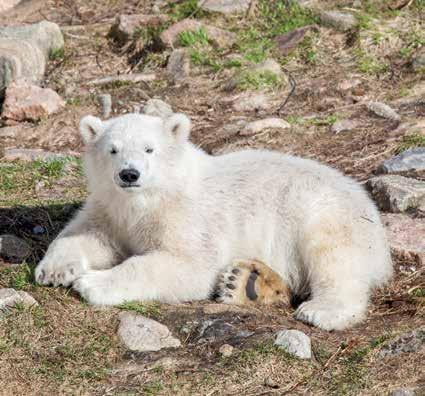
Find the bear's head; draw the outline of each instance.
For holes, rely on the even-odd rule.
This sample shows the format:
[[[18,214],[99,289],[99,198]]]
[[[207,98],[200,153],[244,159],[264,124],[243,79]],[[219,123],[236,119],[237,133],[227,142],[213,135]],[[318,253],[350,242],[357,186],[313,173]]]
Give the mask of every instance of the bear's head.
[[[80,131],[86,150],[84,163],[89,186],[92,191],[111,191],[111,188],[126,193],[140,193],[172,184],[174,179],[181,179],[184,173],[184,156],[188,141],[191,125],[190,121],[184,114],[175,114],[165,120],[160,118],[141,114],[128,114],[105,121],[93,116],[85,116],[80,123]]]

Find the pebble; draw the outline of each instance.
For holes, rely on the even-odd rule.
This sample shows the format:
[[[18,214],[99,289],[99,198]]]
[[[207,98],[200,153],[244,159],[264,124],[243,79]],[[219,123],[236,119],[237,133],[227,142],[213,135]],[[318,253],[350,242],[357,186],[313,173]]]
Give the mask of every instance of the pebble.
[[[311,347],[311,341],[309,337],[304,333],[300,331],[296,330],[282,330],[276,334],[275,345],[284,349],[288,353],[302,359],[311,359],[312,354]]]

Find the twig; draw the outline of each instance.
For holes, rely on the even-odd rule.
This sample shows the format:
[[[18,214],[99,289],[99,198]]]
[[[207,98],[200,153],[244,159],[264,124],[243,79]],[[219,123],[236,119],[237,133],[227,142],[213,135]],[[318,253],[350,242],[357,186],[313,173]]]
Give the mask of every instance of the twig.
[[[109,76],[99,78],[86,82],[86,85],[93,86],[99,85],[103,85],[118,82],[131,82],[135,83],[140,82],[145,82],[152,81],[156,79],[156,75],[153,73],[138,73],[134,74],[129,74]]]
[[[254,16],[257,5],[257,0],[251,0],[249,7],[247,11],[246,17],[248,18],[252,18]]]
[[[291,89],[289,93],[284,101],[278,109],[277,112],[278,116],[279,115],[291,97],[295,92],[296,88],[296,82],[295,80],[289,71],[285,71],[288,77],[289,82],[291,87]]]

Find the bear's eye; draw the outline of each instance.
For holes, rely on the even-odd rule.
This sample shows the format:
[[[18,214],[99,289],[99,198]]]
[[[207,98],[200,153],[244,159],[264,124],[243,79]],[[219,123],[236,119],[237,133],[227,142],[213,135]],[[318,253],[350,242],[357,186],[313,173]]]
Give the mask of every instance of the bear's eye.
[[[149,154],[150,154],[154,151],[153,148],[147,147],[146,149],[145,147],[145,152]]]
[[[118,152],[116,148],[111,148],[110,153],[113,154],[117,154],[117,152]]]

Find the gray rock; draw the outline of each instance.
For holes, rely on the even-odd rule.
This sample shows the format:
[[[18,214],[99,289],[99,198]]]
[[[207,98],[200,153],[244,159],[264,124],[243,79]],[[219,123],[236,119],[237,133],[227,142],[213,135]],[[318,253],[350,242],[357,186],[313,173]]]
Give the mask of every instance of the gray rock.
[[[232,98],[231,101],[233,102],[232,106],[234,110],[242,112],[249,111],[265,110],[270,108],[271,102],[269,98],[265,94],[261,93],[245,92]]]
[[[422,48],[422,49],[418,51],[418,52],[414,57],[412,61],[412,67],[415,72],[425,73],[425,47]]]
[[[349,132],[355,129],[359,126],[358,122],[357,122],[353,120],[347,120],[349,119],[345,120],[341,120],[336,122],[331,126],[330,131],[333,133],[337,134],[343,132]]]
[[[167,67],[167,72],[171,80],[176,83],[183,80],[189,76],[190,70],[190,60],[189,55],[186,49],[175,49],[171,54],[168,60]]]
[[[36,306],[38,305],[38,302],[29,294],[23,291],[17,291],[11,288],[2,288],[0,291],[0,312],[8,309],[9,308],[13,307],[18,304],[22,304],[27,307]]]
[[[415,390],[412,388],[400,388],[392,391],[391,392],[389,395],[390,396],[415,396]]]
[[[385,227],[390,247],[393,253],[402,259],[409,262],[414,261],[420,264],[420,265],[425,264],[425,219],[421,218],[413,219],[405,214],[393,214],[387,213],[380,216]]]
[[[282,71],[280,64],[275,60],[271,58],[269,58],[264,61],[252,67],[252,70],[259,72],[269,72],[274,74],[281,77]]]
[[[30,82],[38,82],[44,74],[48,58],[51,54],[63,49],[64,43],[62,34],[58,25],[54,23],[46,21],[42,21],[31,25],[6,27],[0,28],[0,94],[13,81],[19,78],[23,78]]]
[[[388,119],[394,121],[400,121],[400,115],[393,109],[389,106],[383,103],[379,102],[369,102],[365,105],[369,111],[382,118]]]
[[[9,234],[0,235],[0,256],[5,259],[14,263],[21,263],[23,260],[31,255],[31,248],[28,243],[24,240],[13,235]]]
[[[385,175],[372,178],[367,181],[366,186],[369,191],[381,210],[396,213],[404,212],[410,209],[416,209],[425,210],[425,182],[397,175]]]
[[[145,352],[150,351],[157,351],[166,348],[176,348],[181,346],[181,342],[171,334],[170,330],[165,326],[156,321],[131,312],[123,312],[119,315],[120,323],[118,333],[119,337],[127,348],[133,351]]]
[[[424,327],[400,335],[391,341],[385,344],[381,349],[378,355],[382,358],[396,356],[402,353],[407,353],[416,352],[420,351],[425,348],[425,327]]]
[[[252,0],[198,0],[201,9],[212,12],[217,12],[225,14],[229,14],[242,13],[247,11]]]
[[[235,328],[232,324],[227,322],[222,319],[214,319],[212,320],[207,320],[201,323],[202,324],[198,327],[197,334],[198,342],[209,342],[214,341],[225,338],[235,333]]]
[[[110,115],[112,110],[112,98],[110,94],[101,94],[97,96],[102,109],[102,117],[106,119],[107,117],[108,119]]]
[[[276,338],[274,344],[283,348],[287,352],[292,355],[296,356],[302,359],[311,359],[312,354],[311,349],[311,341],[309,337],[301,331],[295,330],[282,330],[276,334]]]
[[[282,119],[276,118],[265,118],[267,119],[257,120],[249,123],[245,125],[239,134],[243,136],[251,136],[269,129],[278,129],[282,130],[284,129],[288,129],[292,126],[288,122]]]
[[[346,31],[351,29],[357,26],[357,20],[352,14],[344,12],[336,11],[322,11],[319,16],[321,23],[326,26],[332,27],[338,30],[342,31]]]
[[[385,161],[378,167],[377,172],[380,173],[395,173],[404,172],[412,170],[417,171],[425,171],[425,147],[420,147],[407,150],[396,156],[390,159]]]
[[[62,159],[66,157],[65,154],[51,152],[40,149],[23,149],[13,148],[11,149],[5,149],[4,154],[1,159],[4,161],[15,161],[17,160],[27,162],[38,160],[49,161],[58,159]]]
[[[160,117],[164,119],[169,117],[174,114],[174,113],[170,105],[163,101],[159,99],[151,99],[146,102],[146,103],[143,108],[143,113],[148,115]]]

